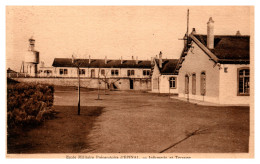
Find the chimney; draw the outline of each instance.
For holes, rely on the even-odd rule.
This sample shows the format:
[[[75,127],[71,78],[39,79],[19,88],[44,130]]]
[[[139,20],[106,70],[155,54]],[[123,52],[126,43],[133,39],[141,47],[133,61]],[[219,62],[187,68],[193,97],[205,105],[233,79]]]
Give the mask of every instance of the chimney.
[[[105,64],[107,64],[107,56],[105,56]]]
[[[89,65],[91,62],[91,56],[89,54]]]
[[[236,32],[236,36],[241,36],[241,34],[239,30]]]
[[[132,56],[132,60],[134,60],[134,56]]]
[[[159,68],[162,68],[162,52],[160,50],[159,57]]]
[[[121,64],[123,64],[123,59],[121,55]]]
[[[151,57],[151,65],[155,64],[154,63],[154,59],[155,58]]]
[[[138,56],[136,56],[136,64],[138,64]]]
[[[208,22],[207,23],[207,47],[210,49],[214,49],[214,22],[212,18],[213,17],[210,17]]]
[[[196,29],[194,28],[192,28],[192,30],[191,34],[196,34]]]

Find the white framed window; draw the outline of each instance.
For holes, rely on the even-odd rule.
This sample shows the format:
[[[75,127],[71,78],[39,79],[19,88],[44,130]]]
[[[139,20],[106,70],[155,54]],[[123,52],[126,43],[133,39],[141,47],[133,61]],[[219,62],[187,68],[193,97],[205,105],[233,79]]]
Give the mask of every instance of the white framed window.
[[[128,70],[127,73],[128,76],[132,76],[135,75],[135,71],[133,70]]]
[[[81,75],[85,75],[85,69],[79,69],[79,74]]]
[[[111,70],[111,76],[118,76],[119,75],[119,71],[117,70]]]
[[[176,87],[176,82],[177,84],[176,79],[178,78],[174,77],[170,77],[169,80],[169,86],[171,89],[175,89]]]
[[[143,70],[143,76],[150,76],[150,70]]]
[[[243,68],[239,68],[238,71],[238,96],[249,96],[250,94],[250,69],[247,67]]]
[[[62,74],[67,75],[68,74],[68,70],[66,69],[59,69],[60,75],[64,75]]]

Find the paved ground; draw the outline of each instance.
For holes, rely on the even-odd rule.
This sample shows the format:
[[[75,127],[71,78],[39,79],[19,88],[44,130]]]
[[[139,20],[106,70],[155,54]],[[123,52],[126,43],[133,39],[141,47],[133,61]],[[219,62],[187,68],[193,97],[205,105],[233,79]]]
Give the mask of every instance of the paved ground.
[[[101,91],[101,100],[95,100],[97,97],[97,91],[92,91],[82,90],[81,106],[94,106],[103,108],[103,112],[95,121],[94,126],[90,132],[86,137],[89,147],[82,149],[81,152],[102,153],[156,153],[163,152],[167,153],[172,152],[195,153],[220,152],[218,153],[233,152],[248,152],[249,128],[249,107],[223,107],[201,106],[170,98],[166,96],[155,94],[141,92],[127,91],[113,91],[105,93]],[[77,90],[69,88],[56,88],[54,106],[77,106]]]

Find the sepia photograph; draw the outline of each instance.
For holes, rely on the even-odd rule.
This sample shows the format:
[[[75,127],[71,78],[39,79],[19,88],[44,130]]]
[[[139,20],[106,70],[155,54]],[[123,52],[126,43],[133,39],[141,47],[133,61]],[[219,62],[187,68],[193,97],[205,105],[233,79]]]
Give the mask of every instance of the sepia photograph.
[[[6,158],[52,158],[56,157],[68,159],[138,159],[143,158],[148,159],[169,158],[178,159],[201,158],[254,158],[254,6],[6,6],[6,53],[5,57],[6,89]]]

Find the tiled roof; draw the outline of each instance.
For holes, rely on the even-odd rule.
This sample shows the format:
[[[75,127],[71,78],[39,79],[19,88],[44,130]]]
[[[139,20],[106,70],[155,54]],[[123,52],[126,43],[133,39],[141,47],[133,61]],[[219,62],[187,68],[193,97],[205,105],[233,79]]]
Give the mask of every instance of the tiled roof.
[[[237,61],[242,60],[248,60],[250,59],[249,52],[250,37],[248,36],[239,36],[235,35],[231,36],[227,35],[215,35],[214,38],[214,49],[210,50],[219,60],[220,63],[223,63],[224,61],[237,60]],[[207,35],[200,35],[194,34],[193,36],[197,38],[206,48],[207,46]]]
[[[159,59],[155,59],[155,61],[158,67],[161,74],[173,74],[176,66],[177,66],[178,60],[179,59],[162,59],[162,68],[159,67]]]
[[[135,60],[123,60],[121,65],[121,60],[111,60],[107,59],[107,64],[105,64],[105,60],[103,59],[92,59],[90,60],[91,62],[89,63],[89,59],[77,59],[79,60],[75,60],[79,63],[81,63],[80,67],[99,68],[147,68],[147,69],[151,68],[151,61],[147,60],[138,60],[138,65]],[[76,66],[72,63],[72,59],[68,58],[55,58],[53,63],[52,66],[55,67],[74,67]]]

